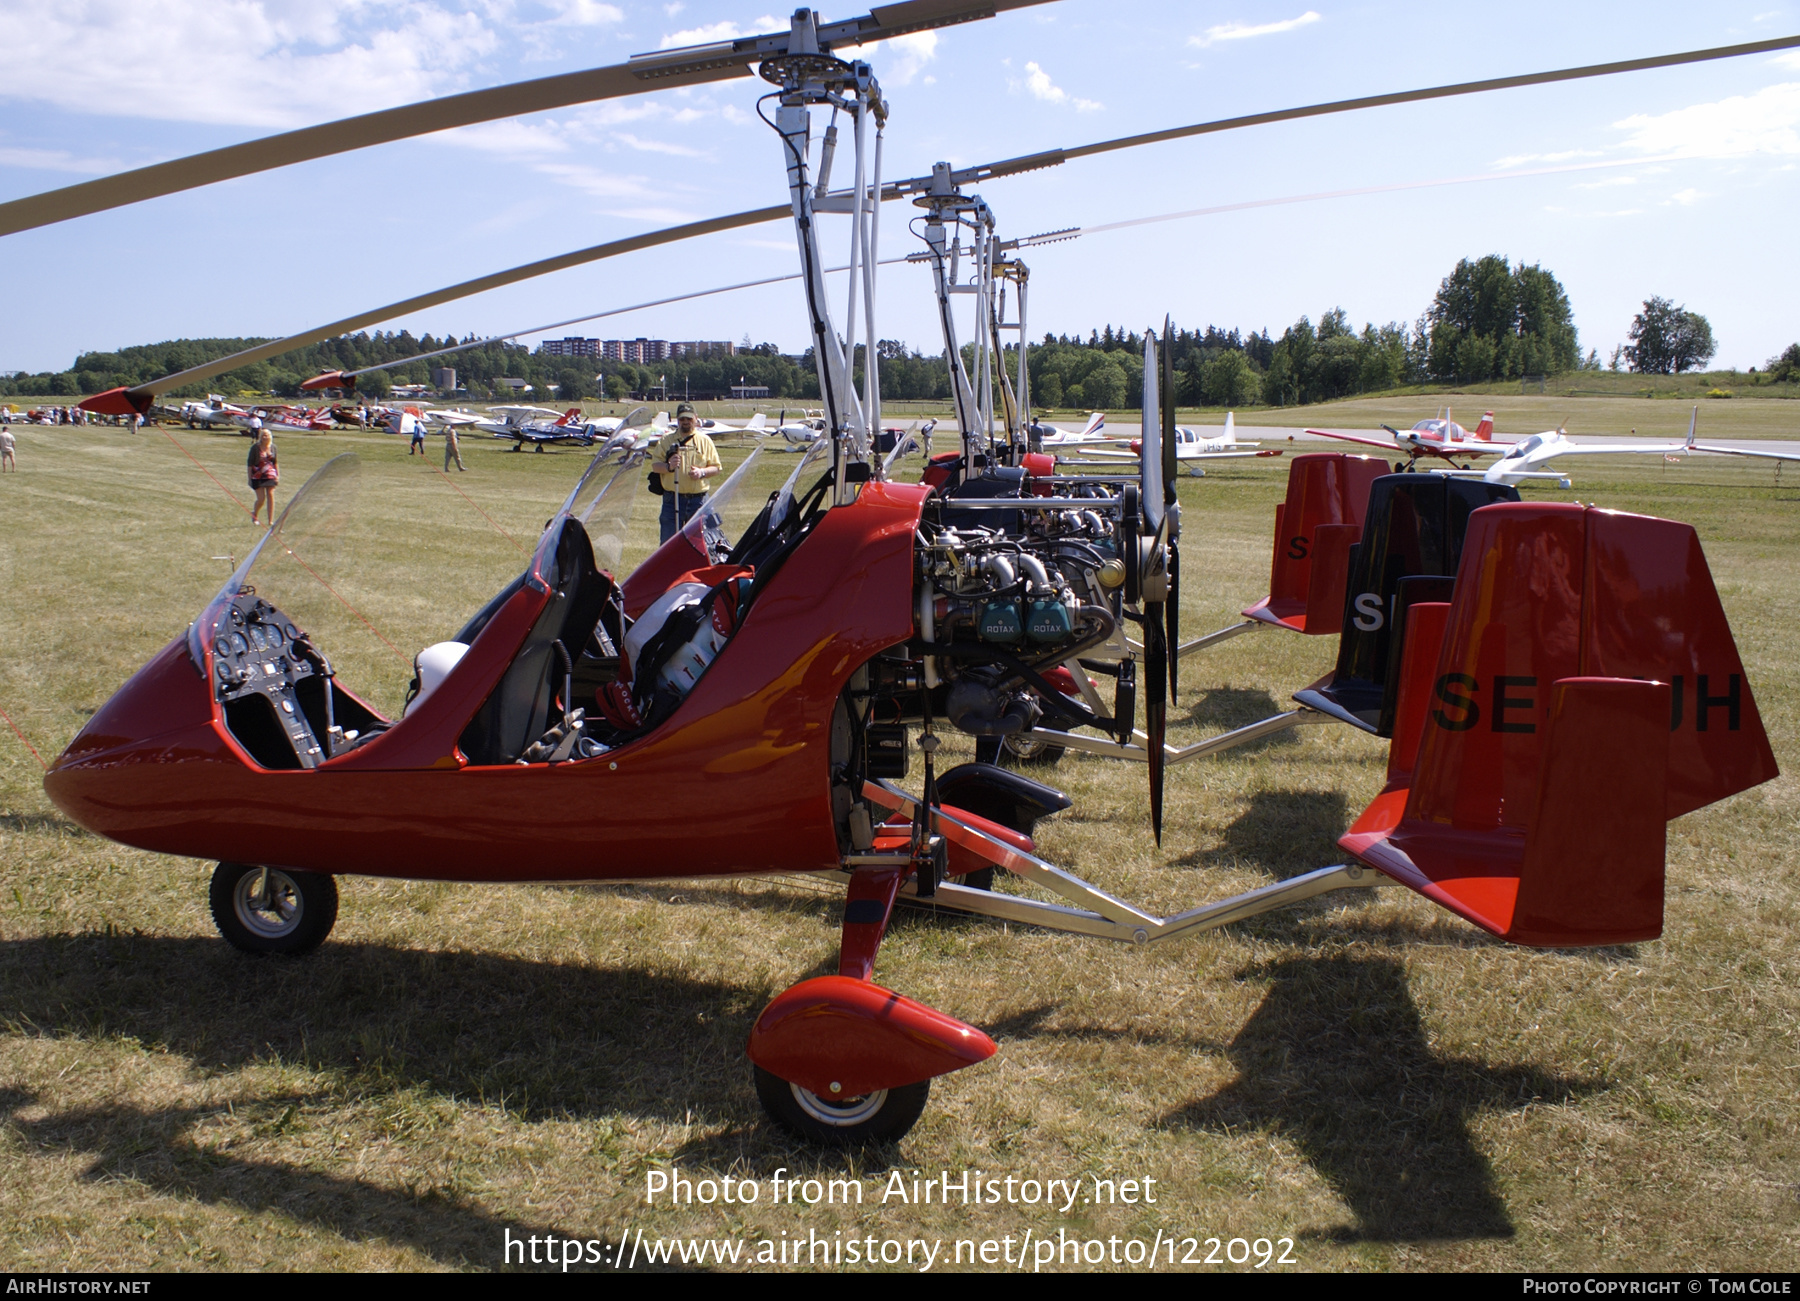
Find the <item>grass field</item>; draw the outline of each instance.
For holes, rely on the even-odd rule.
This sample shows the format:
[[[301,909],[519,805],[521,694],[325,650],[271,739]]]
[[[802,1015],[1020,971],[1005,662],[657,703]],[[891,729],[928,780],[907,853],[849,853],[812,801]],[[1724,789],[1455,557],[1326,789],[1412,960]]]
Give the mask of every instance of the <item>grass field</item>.
[[[499,1268],[505,1236],[683,1235],[776,1244],[795,1235],[972,1240],[1052,1236],[1201,1239],[1294,1239],[1291,1257],[1309,1269],[1793,1269],[1800,1260],[1800,790],[1795,628],[1800,621],[1800,493],[1760,466],[1578,464],[1570,497],[1684,520],[1699,529],[1785,776],[1670,826],[1667,932],[1658,942],[1594,951],[1511,950],[1400,889],[1353,893],[1144,952],[1022,929],[913,914],[895,923],[875,978],[991,1032],[998,1057],[937,1082],[923,1121],[897,1149],[844,1157],[800,1148],[764,1122],[742,1051],[750,1023],[772,993],[834,967],[841,906],[836,891],[798,879],[569,889],[346,880],[333,940],[304,960],[249,960],[217,939],[205,905],[210,864],[126,850],[74,828],[43,797],[39,764],[9,729],[0,744],[0,1269]],[[246,441],[219,433],[18,428],[20,473],[0,480],[0,707],[48,760],[137,666],[187,625],[252,543],[242,469]],[[1164,847],[1151,842],[1141,768],[1069,756],[1049,774],[1077,806],[1039,829],[1043,855],[1163,912],[1342,860],[1334,840],[1379,786],[1382,744],[1343,727],[1312,727],[1171,774]],[[518,455],[467,439],[468,472],[448,479],[395,438],[348,434],[282,438],[283,499],[332,454],[354,449],[364,460],[361,521],[338,586],[399,653],[336,607],[317,606],[318,632],[344,679],[395,705],[413,651],[452,632],[510,576],[586,460],[574,451]],[[1266,590],[1270,513],[1286,481],[1282,463],[1244,462],[1183,483],[1186,629],[1217,629]],[[1272,713],[1330,666],[1336,643],[1262,632],[1185,661],[1172,741],[1183,742]],[[992,1177],[1155,1179],[1154,1205],[911,1205],[879,1200],[890,1174],[970,1170]],[[757,1205],[647,1206],[646,1176],[761,1179]],[[863,1205],[770,1205],[767,1180],[861,1178]],[[655,504],[640,490],[632,549],[649,545]],[[1730,413],[1786,403],[1713,402],[1702,414]]]

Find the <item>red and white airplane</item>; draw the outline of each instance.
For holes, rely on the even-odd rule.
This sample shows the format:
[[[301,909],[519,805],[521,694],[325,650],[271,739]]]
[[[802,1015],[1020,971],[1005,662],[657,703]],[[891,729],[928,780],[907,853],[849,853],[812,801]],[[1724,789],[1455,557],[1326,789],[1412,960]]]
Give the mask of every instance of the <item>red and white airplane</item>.
[[[1493,441],[1493,412],[1489,411],[1472,434],[1450,417],[1449,409],[1445,408],[1440,416],[1418,422],[1410,430],[1400,431],[1385,425],[1381,426],[1392,436],[1392,442],[1309,427],[1305,433],[1406,453],[1409,463],[1425,456],[1453,461],[1458,457],[1494,455],[1503,455],[1510,445]]]

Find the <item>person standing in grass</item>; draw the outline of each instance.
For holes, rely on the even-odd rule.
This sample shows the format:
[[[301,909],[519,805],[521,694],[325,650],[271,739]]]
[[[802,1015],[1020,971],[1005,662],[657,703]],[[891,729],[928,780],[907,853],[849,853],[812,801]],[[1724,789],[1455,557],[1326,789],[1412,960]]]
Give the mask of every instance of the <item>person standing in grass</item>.
[[[277,457],[270,432],[265,428],[257,433],[247,458],[248,483],[255,493],[255,503],[252,514],[253,525],[257,522],[259,513],[267,506],[266,527],[272,527],[274,520],[274,491],[279,479]]]
[[[0,472],[7,470],[17,471],[15,456],[15,437],[10,428],[10,422],[0,424]]]
[[[445,424],[445,450],[444,471],[447,473],[453,460],[458,470],[462,471],[466,469],[460,457],[459,441],[456,426],[450,422]]]
[[[661,542],[667,542],[696,514],[704,502],[709,486],[707,481],[720,473],[721,463],[713,441],[698,429],[694,408],[688,402],[677,406],[677,429],[663,439],[655,451],[651,469],[660,479],[663,499],[660,523]]]

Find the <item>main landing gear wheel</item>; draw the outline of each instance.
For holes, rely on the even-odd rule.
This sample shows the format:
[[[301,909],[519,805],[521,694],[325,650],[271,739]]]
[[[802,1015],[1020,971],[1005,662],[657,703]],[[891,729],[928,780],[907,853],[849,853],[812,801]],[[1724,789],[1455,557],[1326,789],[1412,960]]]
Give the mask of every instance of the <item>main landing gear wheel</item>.
[[[977,738],[974,757],[979,761],[1017,768],[1055,766],[1065,754],[1065,749],[1028,732],[996,738]]]
[[[849,1098],[839,1099],[822,1096],[783,1080],[759,1066],[755,1066],[755,1084],[759,1098],[772,1120],[804,1140],[834,1146],[850,1146],[896,1141],[912,1128],[924,1110],[929,1092],[929,1080]]]
[[[269,868],[265,893],[262,889],[263,868],[250,865],[220,862],[213,875],[209,892],[212,916],[222,937],[233,946],[247,953],[295,955],[310,951],[324,941],[334,926],[338,908],[338,890],[331,875]]]

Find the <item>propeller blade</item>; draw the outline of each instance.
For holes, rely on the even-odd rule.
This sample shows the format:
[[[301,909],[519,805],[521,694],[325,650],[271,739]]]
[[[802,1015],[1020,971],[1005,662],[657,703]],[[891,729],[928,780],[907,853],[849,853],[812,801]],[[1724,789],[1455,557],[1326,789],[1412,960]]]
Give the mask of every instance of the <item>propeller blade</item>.
[[[1176,440],[1176,395],[1170,320],[1166,316],[1160,351],[1160,382],[1158,388],[1160,404],[1162,475],[1165,506],[1173,506],[1177,498],[1175,480],[1179,471]]]
[[[1122,490],[1120,500],[1121,509],[1119,525],[1120,547],[1119,558],[1125,569],[1124,599],[1127,605],[1138,605],[1142,593],[1140,548],[1138,544],[1141,520],[1140,515],[1139,491],[1136,485],[1126,484]]]
[[[1171,537],[1168,562],[1169,576],[1169,595],[1165,604],[1168,659],[1168,691],[1170,702],[1174,703],[1177,690],[1180,639],[1179,624],[1180,596],[1179,541]]]
[[[1156,843],[1161,844],[1165,771],[1164,748],[1167,728],[1168,678],[1168,648],[1164,639],[1162,602],[1147,602],[1145,608],[1146,727],[1152,824]]]
[[[1179,645],[1178,625],[1179,617],[1179,562],[1178,543],[1180,520],[1176,481],[1179,470],[1177,458],[1176,425],[1177,405],[1171,319],[1166,316],[1161,349],[1161,382],[1159,389],[1161,404],[1163,476],[1166,509],[1163,532],[1167,535],[1167,565],[1170,592],[1164,604],[1167,624],[1168,694],[1170,703],[1174,702],[1178,672],[1176,658]]]
[[[749,76],[753,64],[787,51],[792,32],[784,32],[637,55],[625,63],[468,92],[304,128],[121,173],[0,204],[0,236],[284,166],[451,129],[602,100]],[[825,52],[842,45],[858,45],[988,17],[997,13],[1044,3],[1048,0],[908,0],[876,8],[867,16],[818,26],[818,48]]]

